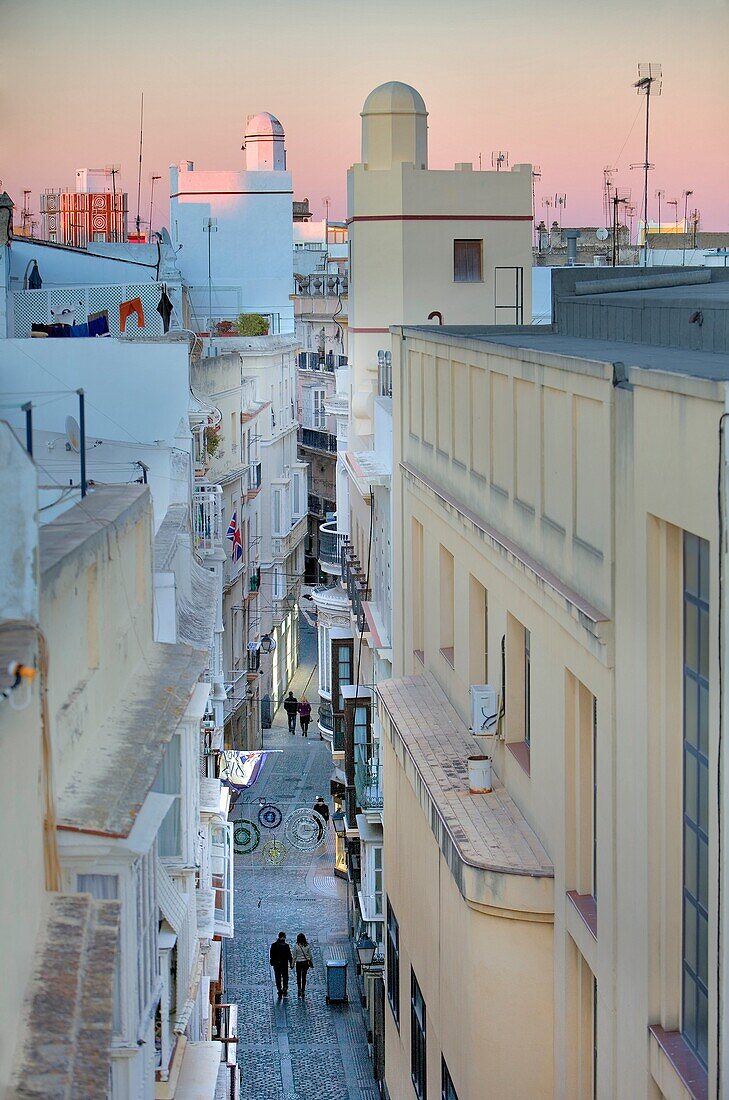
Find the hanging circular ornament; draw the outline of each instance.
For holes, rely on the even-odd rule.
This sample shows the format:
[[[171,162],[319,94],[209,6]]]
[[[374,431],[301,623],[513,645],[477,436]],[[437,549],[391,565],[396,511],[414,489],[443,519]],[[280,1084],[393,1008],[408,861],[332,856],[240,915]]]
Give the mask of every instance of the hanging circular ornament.
[[[244,855],[252,853],[258,846],[260,842],[260,831],[255,823],[247,819],[243,819],[235,822],[233,834],[234,838],[234,848],[237,855]]]
[[[279,827],[282,821],[282,812],[276,805],[268,803],[261,806],[258,813],[258,821],[260,825],[267,829],[275,829]]]
[[[264,843],[262,851],[265,860],[273,866],[278,866],[282,864],[286,856],[287,850],[285,845],[275,837],[273,839]]]
[[[284,833],[289,843],[294,847],[303,852],[313,852],[323,843],[326,833],[326,823],[323,817],[316,811],[303,807],[292,811],[287,815],[284,827]]]

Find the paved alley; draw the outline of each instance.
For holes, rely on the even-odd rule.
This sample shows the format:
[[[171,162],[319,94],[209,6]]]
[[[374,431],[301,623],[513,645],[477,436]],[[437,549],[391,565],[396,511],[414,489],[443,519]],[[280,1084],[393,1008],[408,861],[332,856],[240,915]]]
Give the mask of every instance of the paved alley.
[[[282,864],[273,867],[263,851],[275,833],[261,827],[260,843],[252,854],[236,856],[235,940],[226,942],[227,989],[231,1000],[239,1005],[238,1061],[241,1072],[241,1100],[375,1100],[378,1094],[367,1049],[365,1026],[356,985],[355,963],[346,934],[346,884],[333,876],[334,836],[331,825],[326,845],[310,855],[287,844],[281,827],[274,836],[286,846]],[[236,805],[233,819],[257,822],[260,797],[279,807],[284,817],[292,808],[312,807],[317,795],[322,794],[330,805],[329,786],[332,767],[329,745],[319,740],[313,721],[309,739],[289,735],[283,709],[278,711],[271,730],[264,731],[264,748],[284,750],[269,757],[260,778]],[[288,997],[278,1001],[267,951],[281,929],[293,947],[297,932],[304,931],[312,948],[315,966],[308,976],[306,999],[297,998],[295,974],[291,976]],[[301,663],[291,687],[298,698],[304,690],[317,714],[316,634],[301,620]],[[350,996],[349,1004],[325,1004],[325,959],[346,957],[349,961],[348,985]]]

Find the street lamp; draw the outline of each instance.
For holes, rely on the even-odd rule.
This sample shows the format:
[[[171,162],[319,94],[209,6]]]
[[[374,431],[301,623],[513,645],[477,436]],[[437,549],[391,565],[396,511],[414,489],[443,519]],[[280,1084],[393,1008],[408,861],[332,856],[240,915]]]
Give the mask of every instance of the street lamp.
[[[373,940],[364,932],[362,932],[355,946],[361,969],[363,973],[366,973],[372,965],[375,956],[377,952],[377,946]]]
[[[266,634],[261,637],[259,649],[266,654],[270,654],[276,647],[276,640],[268,634]]]
[[[346,834],[346,819],[343,811],[339,810],[333,814],[331,819],[336,835],[343,839]]]

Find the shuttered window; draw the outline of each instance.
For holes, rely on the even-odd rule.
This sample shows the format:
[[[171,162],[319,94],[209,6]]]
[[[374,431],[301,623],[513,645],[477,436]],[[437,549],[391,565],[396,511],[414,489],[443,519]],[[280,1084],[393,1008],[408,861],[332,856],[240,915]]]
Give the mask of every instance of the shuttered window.
[[[479,282],[483,280],[482,270],[483,240],[479,239],[471,240],[457,238],[454,242],[454,282]]]

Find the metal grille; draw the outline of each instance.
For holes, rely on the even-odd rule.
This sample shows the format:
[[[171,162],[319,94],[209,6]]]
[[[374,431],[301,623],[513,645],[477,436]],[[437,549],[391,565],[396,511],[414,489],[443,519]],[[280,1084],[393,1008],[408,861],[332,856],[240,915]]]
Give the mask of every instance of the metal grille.
[[[14,294],[14,335],[17,339],[30,337],[32,324],[49,324],[55,321],[51,311],[68,305],[75,311],[75,323],[84,323],[89,315],[107,309],[110,333],[113,337],[120,335],[119,318],[119,308],[122,302],[138,297],[142,302],[145,324],[142,333],[152,336],[161,335],[163,331],[162,319],[156,309],[161,295],[161,284],[154,282],[140,284],[127,284],[59,287],[49,290],[29,290],[19,291]],[[127,325],[127,333],[136,332],[136,320],[132,319]]]

